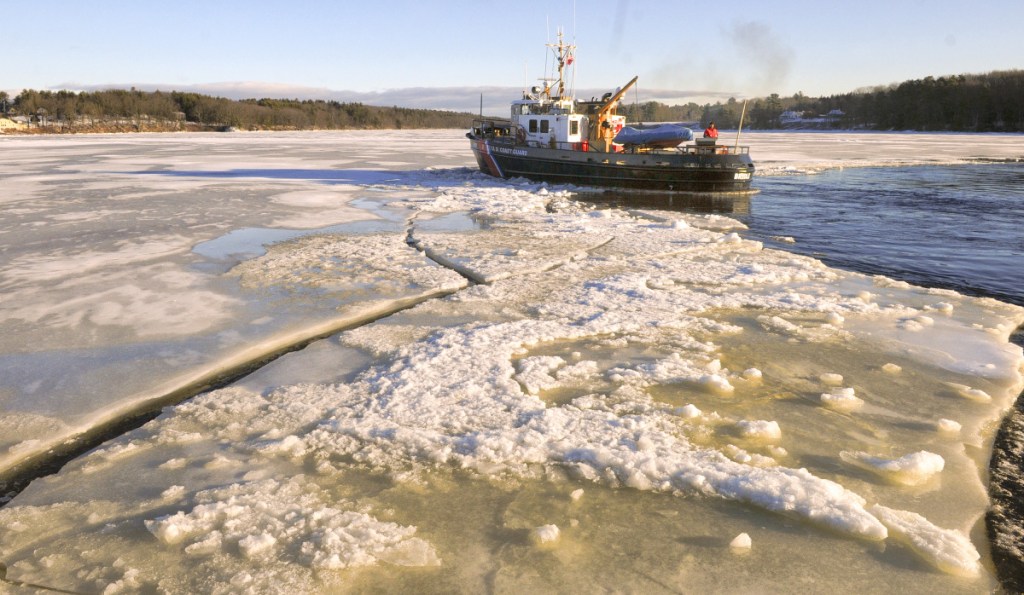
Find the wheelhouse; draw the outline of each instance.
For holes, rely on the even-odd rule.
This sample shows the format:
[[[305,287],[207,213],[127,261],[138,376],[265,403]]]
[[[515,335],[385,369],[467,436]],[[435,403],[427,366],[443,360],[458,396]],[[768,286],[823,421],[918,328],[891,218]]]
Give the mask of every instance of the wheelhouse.
[[[587,138],[589,122],[587,116],[577,113],[573,101],[568,99],[554,100],[537,99],[529,96],[521,100],[512,102],[510,120],[518,142],[531,146],[579,150]]]

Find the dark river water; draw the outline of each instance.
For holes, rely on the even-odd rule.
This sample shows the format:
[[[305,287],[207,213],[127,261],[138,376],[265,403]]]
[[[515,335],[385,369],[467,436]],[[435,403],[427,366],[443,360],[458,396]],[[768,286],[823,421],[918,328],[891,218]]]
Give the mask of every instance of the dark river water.
[[[751,228],[743,236],[764,241],[766,245],[817,257],[831,266],[882,275],[925,286],[948,288],[972,295],[983,295],[1024,306],[1024,164],[981,165],[846,169],[810,175],[759,178],[755,184],[761,191],[745,204],[738,204],[732,215]],[[779,242],[780,237],[792,238],[795,242]]]

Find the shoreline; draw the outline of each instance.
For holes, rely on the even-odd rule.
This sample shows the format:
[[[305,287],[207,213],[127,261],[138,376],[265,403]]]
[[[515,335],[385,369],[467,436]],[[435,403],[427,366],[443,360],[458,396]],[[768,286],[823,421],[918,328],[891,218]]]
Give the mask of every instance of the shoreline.
[[[990,506],[985,515],[986,532],[990,548],[990,555],[997,572],[997,576],[1002,587],[1007,592],[1024,592],[1024,554],[1021,550],[1024,527],[1024,477],[1020,474],[1024,466],[1024,391],[1022,391],[1011,408],[1004,416],[994,439],[988,471],[989,478],[988,487],[990,498]],[[1017,330],[1018,335],[1024,334],[1024,325]]]

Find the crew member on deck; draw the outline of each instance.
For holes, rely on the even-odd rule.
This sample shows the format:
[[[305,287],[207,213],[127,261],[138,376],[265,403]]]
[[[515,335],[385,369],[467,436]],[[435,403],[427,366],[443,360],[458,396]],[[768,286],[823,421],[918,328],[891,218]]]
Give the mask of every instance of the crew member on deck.
[[[715,121],[711,121],[709,125],[705,130],[703,134],[704,138],[718,139],[718,131],[715,125]]]

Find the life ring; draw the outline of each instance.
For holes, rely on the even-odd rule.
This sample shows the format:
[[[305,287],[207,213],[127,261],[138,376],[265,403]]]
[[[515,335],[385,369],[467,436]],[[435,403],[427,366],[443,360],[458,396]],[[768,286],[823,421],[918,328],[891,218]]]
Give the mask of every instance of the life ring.
[[[520,126],[516,128],[516,137],[517,143],[521,144],[525,144],[526,140],[526,131],[524,127]]]

